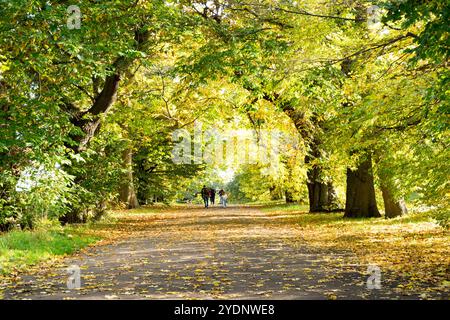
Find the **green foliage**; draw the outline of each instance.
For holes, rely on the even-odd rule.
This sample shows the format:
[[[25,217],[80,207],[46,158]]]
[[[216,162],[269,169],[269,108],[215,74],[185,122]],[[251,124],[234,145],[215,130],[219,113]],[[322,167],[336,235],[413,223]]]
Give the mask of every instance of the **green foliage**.
[[[243,168],[241,173],[236,174],[233,180],[227,185],[227,189],[231,194],[230,198],[237,202],[246,202],[263,201],[267,201],[271,200],[271,196],[269,192],[271,185],[267,178],[262,175],[258,167],[254,167],[248,166],[247,168]]]
[[[111,203],[117,196],[120,185],[123,170],[122,153],[125,148],[125,144],[117,133],[112,130],[107,132],[103,131],[92,141],[89,149],[79,154],[74,155],[71,164],[66,170],[76,177],[76,182],[71,189],[70,206],[70,212],[64,216],[61,220],[65,222],[85,222],[91,220],[97,220],[104,214],[108,203]]]
[[[450,228],[450,211],[446,208],[443,209],[438,210],[440,209],[434,211],[432,215],[434,219],[438,222],[438,224],[447,229]]]
[[[437,0],[424,2],[415,0],[405,0],[403,1],[391,1],[382,3],[383,7],[386,8],[387,12],[383,19],[387,22],[399,22],[402,28],[406,29],[423,24],[418,30],[419,31],[414,40],[416,47],[407,50],[414,53],[414,61],[425,60],[431,59],[437,63],[440,63],[448,61],[450,50],[448,45],[450,28],[448,22],[450,18],[450,6],[448,1],[443,1]]]
[[[234,177],[232,181],[227,184],[226,189],[230,192],[232,201],[244,203],[247,202],[267,202],[273,200],[279,200],[284,198],[286,190],[291,193],[295,201],[306,202],[307,196],[306,186],[302,182],[304,176],[292,174],[292,169],[288,166],[296,164],[281,164],[281,168],[275,170],[269,166],[253,165],[242,165],[238,172]]]
[[[52,166],[35,163],[32,163],[21,171],[20,175],[13,175],[9,172],[5,170],[0,175],[0,184],[2,188],[2,196],[0,200],[0,229],[8,229],[20,224],[21,228],[32,228],[37,220],[45,218],[53,219],[57,219],[69,210],[69,206],[71,194],[72,177],[64,171],[60,169],[58,163]]]

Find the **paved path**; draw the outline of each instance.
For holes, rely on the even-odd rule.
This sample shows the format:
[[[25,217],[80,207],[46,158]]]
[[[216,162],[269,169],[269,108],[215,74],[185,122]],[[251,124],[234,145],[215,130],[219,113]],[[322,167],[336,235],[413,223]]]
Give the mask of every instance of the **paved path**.
[[[400,280],[383,274],[381,290],[367,290],[367,267],[350,263],[356,260],[347,252],[320,251],[309,246],[301,237],[301,230],[288,217],[289,213],[279,214],[265,213],[253,207],[211,208],[207,210],[198,207],[181,210],[165,211],[155,214],[149,214],[146,222],[142,224],[142,219],[127,219],[124,223],[132,224],[138,232],[133,237],[108,245],[94,247],[74,256],[64,259],[61,266],[32,275],[23,275],[11,288],[4,291],[4,298],[9,299],[196,299],[320,299],[403,298],[394,289]],[[70,265],[78,265],[81,269],[81,289],[69,290],[66,284],[68,275],[65,268]]]

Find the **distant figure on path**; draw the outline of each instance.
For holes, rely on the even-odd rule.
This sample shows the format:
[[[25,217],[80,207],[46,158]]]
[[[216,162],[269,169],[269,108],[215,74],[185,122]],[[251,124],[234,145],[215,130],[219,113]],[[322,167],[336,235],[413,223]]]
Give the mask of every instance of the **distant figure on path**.
[[[226,192],[222,189],[219,191],[220,201],[221,205],[222,203],[222,207],[226,208],[227,206],[227,199],[228,197]]]
[[[211,188],[210,191],[210,202],[213,206],[215,203],[216,190],[213,188]]]
[[[209,200],[209,192],[208,187],[207,189],[205,185],[204,185],[201,191],[201,195],[205,205],[205,208],[208,208],[209,204],[208,202]]]

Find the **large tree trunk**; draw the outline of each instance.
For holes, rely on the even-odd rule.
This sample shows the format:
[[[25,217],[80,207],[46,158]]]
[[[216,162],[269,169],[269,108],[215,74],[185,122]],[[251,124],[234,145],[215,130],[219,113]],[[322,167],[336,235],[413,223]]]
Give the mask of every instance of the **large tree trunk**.
[[[92,104],[88,110],[81,112],[73,103],[69,102],[65,103],[64,107],[72,116],[71,122],[82,130],[82,134],[72,137],[77,142],[77,146],[74,148],[76,152],[84,151],[89,143],[97,132],[101,122],[101,115],[108,113],[115,101],[122,76],[127,75],[131,76],[129,70],[136,58],[129,58],[121,56],[116,59],[110,68],[115,72],[105,77],[100,92],[98,89],[100,86],[100,79],[93,77],[93,87]],[[150,34],[148,30],[142,29],[137,29],[134,34],[134,45],[136,50],[140,50],[145,44],[149,38]]]
[[[312,164],[311,168],[307,171],[307,185],[309,202],[310,212],[318,212],[331,211],[339,209],[336,193],[332,184],[332,182],[325,182],[322,176],[322,168],[317,164],[313,164],[315,160],[320,159],[322,156],[323,151],[320,144],[322,144],[315,131],[319,125],[314,117],[308,120],[302,112],[298,112],[289,105],[285,105],[282,107],[286,115],[290,117],[301,136],[304,140],[309,150],[308,154],[305,157],[305,164]]]
[[[76,137],[74,139],[78,142],[77,151],[83,151],[94,136],[99,127],[101,119],[101,115],[106,113],[109,111],[116,99],[118,89],[120,80],[120,74],[113,74],[113,75],[106,77],[102,91],[97,95],[93,104],[90,109],[73,119],[73,123],[81,129],[84,134]]]
[[[375,194],[372,169],[372,160],[370,155],[367,155],[365,159],[360,162],[356,170],[347,169],[347,179],[346,202],[344,217],[379,217],[381,216],[377,208]]]
[[[336,191],[332,182],[328,182],[327,184],[328,190],[328,204],[330,211],[342,211],[342,209],[339,205],[338,200],[338,196]]]
[[[407,213],[406,204],[402,198],[395,197],[392,191],[395,190],[395,185],[393,182],[392,177],[388,174],[387,170],[390,169],[385,165],[387,160],[383,159],[383,152],[377,152],[375,159],[378,169],[378,174],[380,182],[380,187],[382,194],[385,210],[385,218],[391,218],[399,216]]]
[[[339,208],[337,201],[337,196],[334,188],[332,182],[323,183],[320,179],[321,170],[319,167],[315,167],[307,171],[308,181],[307,182],[309,201],[309,212],[322,212],[338,210]]]
[[[112,73],[105,77],[102,81],[94,75],[92,78],[93,92],[91,96],[92,102],[91,106],[85,111],[80,111],[81,108],[77,106],[71,101],[63,101],[61,109],[68,114],[73,125],[79,128],[80,132],[73,135],[72,138],[75,144],[68,144],[68,147],[79,153],[85,150],[92,139],[98,131],[101,124],[102,115],[106,114],[110,110],[116,99],[120,81],[122,76],[127,75],[129,68],[135,60],[134,58],[129,58],[119,55],[111,66]],[[71,222],[85,222],[87,218],[86,209],[80,212],[76,208],[59,219],[62,223]],[[150,35],[149,31],[144,29],[139,29],[134,32],[134,45],[136,50],[140,50],[146,43]],[[121,190],[120,194],[128,194],[127,204],[132,207],[139,205],[133,188],[132,190]],[[80,177],[75,177],[75,183],[80,182]],[[97,208],[95,212],[102,212],[103,208]],[[132,188],[132,185],[127,186]],[[86,89],[79,89],[84,91]]]
[[[130,209],[139,207],[139,205],[136,194],[134,186],[133,178],[132,157],[132,148],[128,148],[123,152],[122,156],[126,170],[122,183],[120,191],[120,201],[126,203],[128,208]]]
[[[407,213],[407,209],[405,203],[403,199],[396,200],[393,196],[389,189],[384,185],[382,184],[380,190],[381,188],[384,203],[385,211],[385,217],[388,218],[393,218]]]
[[[311,168],[308,169],[307,174],[307,183],[309,202],[310,212],[319,212],[330,211],[338,209],[336,193],[332,184],[332,182],[325,182],[322,176],[322,169],[318,164],[313,164]],[[318,159],[322,156],[321,143],[312,133],[310,139],[306,141],[311,152],[305,156],[305,164],[310,164],[314,162],[314,160]],[[305,133],[303,136],[306,137]]]
[[[326,184],[320,181],[319,175],[321,170],[317,167],[308,170],[307,174],[308,180],[307,182],[310,212],[318,212],[325,211],[328,204],[328,188]]]

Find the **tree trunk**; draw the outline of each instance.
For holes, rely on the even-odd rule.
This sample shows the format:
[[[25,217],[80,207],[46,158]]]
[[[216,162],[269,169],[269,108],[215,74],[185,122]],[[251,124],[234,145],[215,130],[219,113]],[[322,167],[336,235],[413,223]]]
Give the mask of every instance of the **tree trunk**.
[[[325,183],[320,181],[319,174],[320,176],[320,168],[316,167],[309,170],[307,174],[308,178],[307,184],[308,190],[310,212],[326,212],[340,209],[337,203],[337,197],[336,192],[333,186],[332,182]]]
[[[342,211],[342,208],[339,207],[338,200],[338,196],[336,191],[334,187],[332,182],[328,182],[327,184],[328,190],[328,197],[327,202],[328,200],[328,206],[330,211]]]
[[[102,91],[99,93],[90,109],[73,119],[73,123],[83,131],[83,135],[74,137],[78,144],[76,152],[83,151],[94,136],[100,125],[101,119],[101,115],[107,113],[115,102],[120,80],[121,79],[119,74],[114,74],[106,77]]]
[[[314,168],[308,170],[307,175],[308,179],[307,183],[308,191],[310,212],[318,212],[325,211],[328,204],[328,188],[326,184],[321,182],[319,177],[321,169],[317,167],[312,167]]]
[[[99,79],[93,76],[93,102],[91,106],[87,111],[81,112],[73,103],[69,102],[65,103],[64,108],[72,115],[71,122],[81,130],[83,134],[72,137],[77,142],[77,146],[74,148],[76,152],[84,151],[89,143],[98,131],[101,121],[101,115],[108,113],[115,101],[122,76],[129,74],[129,68],[136,59],[118,56],[110,68],[115,72],[106,76],[100,92],[98,92],[99,84]],[[145,29],[139,29],[134,31],[134,41],[136,50],[140,50],[146,43],[150,36],[150,32]]]
[[[332,184],[332,182],[324,183],[322,175],[322,168],[317,164],[313,164],[312,168],[308,169],[307,176],[307,183],[308,193],[310,212],[318,212],[331,211],[339,209],[336,193]],[[285,113],[293,122],[308,148],[309,152],[305,157],[305,164],[311,164],[316,160],[321,158],[323,152],[321,146],[321,142],[316,132],[317,128],[315,127],[320,125],[313,116],[309,121],[308,121],[302,112],[298,112],[288,104],[281,107]]]
[[[286,203],[294,203],[295,201],[293,197],[293,195],[291,191],[287,189],[285,191],[285,197]]]
[[[338,209],[337,198],[332,182],[323,182],[322,169],[318,164],[313,164],[311,168],[307,172],[307,183],[310,212],[326,212]],[[308,141],[307,140],[310,153],[305,156],[305,164],[310,164],[315,160],[320,158],[322,154],[320,147],[321,143],[317,138],[314,137]]]
[[[389,167],[386,159],[383,159],[383,152],[377,152],[375,159],[378,168],[377,172],[380,180],[380,187],[382,194],[385,210],[385,218],[391,218],[395,217],[400,216],[407,213],[407,209],[404,200],[401,198],[395,197],[392,191],[395,190],[395,185],[391,177],[388,172]]]
[[[131,148],[128,148],[123,151],[122,157],[124,164],[126,168],[126,172],[124,176],[120,191],[120,201],[126,203],[129,209],[140,207],[136,195],[133,179],[132,156],[132,152]]]
[[[270,196],[271,200],[278,200],[282,199],[282,193],[281,193],[279,188],[278,188],[274,185],[269,187]]]
[[[393,218],[407,213],[407,209],[405,203],[403,199],[396,200],[393,196],[389,189],[385,186],[381,184],[381,189],[384,203],[385,211],[385,217],[388,218]]]
[[[381,216],[377,208],[375,194],[372,169],[372,163],[371,156],[367,155],[365,159],[359,163],[358,168],[355,170],[347,169],[347,178],[346,199],[345,212],[344,217],[379,217]]]

